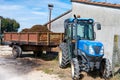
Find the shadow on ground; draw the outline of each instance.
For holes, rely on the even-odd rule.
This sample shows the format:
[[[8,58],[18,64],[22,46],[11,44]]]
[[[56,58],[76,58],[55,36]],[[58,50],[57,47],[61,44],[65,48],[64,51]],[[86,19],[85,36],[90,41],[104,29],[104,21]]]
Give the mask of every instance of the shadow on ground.
[[[14,59],[10,57],[6,57],[7,60],[8,58],[7,62],[9,60],[10,61],[14,61],[12,63],[6,62],[10,64],[10,69],[15,69],[16,70],[15,73],[22,74],[26,74],[30,72],[39,67],[45,66],[46,65],[46,61],[51,61],[56,59],[57,58],[57,54],[59,53],[55,52],[51,52],[44,54],[37,55],[37,56],[28,52],[28,54],[24,53],[26,54],[21,54],[23,55],[19,58]]]
[[[21,58],[23,58],[27,57],[40,59],[47,61],[55,60],[57,58],[58,54],[58,52],[46,52],[48,53],[44,53],[34,54],[22,54]]]

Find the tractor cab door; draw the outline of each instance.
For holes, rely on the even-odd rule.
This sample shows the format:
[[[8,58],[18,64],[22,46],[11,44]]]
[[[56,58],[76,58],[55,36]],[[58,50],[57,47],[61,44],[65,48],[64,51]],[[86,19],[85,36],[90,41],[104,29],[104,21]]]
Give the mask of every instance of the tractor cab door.
[[[69,53],[70,58],[72,58],[73,55],[72,54],[74,50],[75,45],[76,44],[72,42],[73,38],[73,24],[71,23],[66,23],[65,30],[65,36],[64,37],[66,44],[67,42]]]

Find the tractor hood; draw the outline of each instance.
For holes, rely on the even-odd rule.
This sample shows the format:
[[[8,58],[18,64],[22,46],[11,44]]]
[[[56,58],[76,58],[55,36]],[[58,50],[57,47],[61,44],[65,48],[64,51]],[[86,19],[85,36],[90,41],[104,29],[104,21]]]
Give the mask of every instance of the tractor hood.
[[[78,49],[79,49],[85,53],[86,54],[90,56],[103,56],[104,54],[103,44],[101,42],[95,41],[83,40],[79,40],[78,43]]]
[[[101,42],[95,41],[83,40],[79,40],[78,42],[80,46],[77,47],[84,46],[84,44],[88,46],[103,46],[103,44]]]

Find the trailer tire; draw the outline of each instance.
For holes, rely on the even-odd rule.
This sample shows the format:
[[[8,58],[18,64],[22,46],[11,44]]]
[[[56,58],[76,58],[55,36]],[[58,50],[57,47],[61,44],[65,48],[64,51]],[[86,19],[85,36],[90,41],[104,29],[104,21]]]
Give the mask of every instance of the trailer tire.
[[[59,62],[59,67],[62,68],[66,68],[69,63],[70,63],[68,51],[67,44],[63,42],[64,43],[61,43],[59,47],[60,47],[60,50],[58,54]]]
[[[110,78],[110,77],[112,74],[112,69],[109,59],[104,58],[101,62],[100,67],[100,73],[102,77],[106,80],[106,79]]]
[[[22,53],[22,51],[21,47],[17,45],[13,45],[12,52],[12,57],[15,58],[21,57]]]
[[[80,80],[80,71],[79,62],[77,58],[73,58],[71,61],[71,69],[72,79],[75,80]]]

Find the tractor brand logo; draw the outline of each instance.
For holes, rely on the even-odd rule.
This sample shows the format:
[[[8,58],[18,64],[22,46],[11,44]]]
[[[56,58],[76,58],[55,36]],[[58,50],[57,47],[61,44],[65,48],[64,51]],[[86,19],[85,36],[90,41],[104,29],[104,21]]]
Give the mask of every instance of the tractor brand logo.
[[[99,54],[101,47],[99,46],[93,46],[93,48],[96,54]]]

